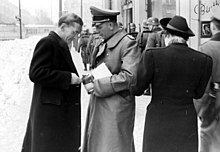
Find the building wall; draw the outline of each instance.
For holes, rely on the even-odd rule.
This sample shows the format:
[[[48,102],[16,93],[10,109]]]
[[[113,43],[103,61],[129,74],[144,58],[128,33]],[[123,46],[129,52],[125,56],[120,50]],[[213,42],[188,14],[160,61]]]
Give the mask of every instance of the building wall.
[[[145,3],[145,0],[138,0],[134,1],[134,23],[139,26],[136,27],[138,27],[142,25],[143,20],[146,20],[147,18],[147,14],[146,7],[147,7]],[[137,29],[138,32],[140,29]]]
[[[178,0],[180,6],[176,7],[179,8],[178,12],[180,12],[180,15],[186,17],[189,26],[195,34],[195,37],[190,38],[189,42],[189,46],[190,46],[195,49],[198,49],[200,45],[209,40],[210,39],[209,35],[208,37],[203,37],[202,32],[202,24],[205,22],[209,23],[211,18],[213,9],[220,9],[220,0]],[[199,5],[200,3],[200,7],[198,7]],[[199,11],[200,9],[200,13],[198,13]]]
[[[153,9],[152,12],[152,16],[154,16],[156,12],[160,19],[168,16],[172,17],[174,15],[180,15],[186,18],[187,22],[189,26],[195,34],[195,36],[189,39],[188,43],[190,47],[195,48],[193,49],[198,49],[200,45],[210,39],[210,37],[209,36],[205,37],[202,35],[202,31],[201,29],[204,22],[208,24],[209,24],[210,18],[212,15],[212,10],[215,9],[220,9],[220,0],[162,0],[158,1],[156,0],[152,0],[152,5],[156,6],[155,7],[155,12]],[[112,9],[116,9],[121,11],[121,15],[119,17],[119,21],[122,21],[122,23],[126,24],[129,22],[129,18],[128,20],[130,14],[126,11],[127,7],[132,6],[132,20],[137,26],[141,24],[144,19],[147,19],[148,13],[147,15],[146,6],[147,8],[146,3],[150,0],[112,0],[112,3],[118,5],[112,5]],[[171,9],[169,13],[169,8],[165,8],[163,7],[165,6],[161,4],[171,3],[175,3],[173,2],[177,3],[175,5],[175,10]],[[132,5],[129,5],[125,6],[126,1],[132,1]],[[163,11],[166,9],[167,13]],[[106,0],[105,3],[109,1],[107,0]],[[198,7],[199,5],[200,3],[200,7]],[[198,13],[199,11],[200,9],[200,13]],[[162,3],[157,3],[160,2]]]

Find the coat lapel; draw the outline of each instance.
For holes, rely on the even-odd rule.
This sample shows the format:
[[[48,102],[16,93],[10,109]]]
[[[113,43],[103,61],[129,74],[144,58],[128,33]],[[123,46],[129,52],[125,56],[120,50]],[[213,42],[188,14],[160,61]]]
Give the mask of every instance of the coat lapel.
[[[72,59],[71,56],[68,46],[56,33],[52,31],[51,33],[50,31],[50,35],[52,35],[56,40],[59,45],[60,49],[59,49],[61,53],[64,57],[66,61],[70,67],[73,71],[76,71],[76,69]]]
[[[97,57],[99,57],[102,53],[103,55],[103,53],[105,50],[107,44],[105,43],[101,43],[103,44],[99,45],[99,50],[96,56]]]
[[[211,39],[211,40],[216,41],[220,41],[220,32],[218,33],[217,33],[214,35],[213,36]]]
[[[96,58],[100,56],[105,52],[106,48],[110,48],[109,49],[114,47],[122,40],[120,39],[124,39],[122,38],[128,34],[124,31],[125,32],[119,32],[120,30],[114,34],[109,40],[106,41],[108,42],[104,42],[99,46],[99,50],[96,56]]]
[[[123,32],[119,32],[120,30],[114,34],[107,42],[107,48],[112,49],[110,48],[114,48],[127,34],[123,29]]]

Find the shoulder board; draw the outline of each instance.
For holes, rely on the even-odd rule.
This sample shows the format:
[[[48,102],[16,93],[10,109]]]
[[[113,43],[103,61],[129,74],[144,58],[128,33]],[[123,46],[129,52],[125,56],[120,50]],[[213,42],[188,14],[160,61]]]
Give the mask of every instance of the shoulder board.
[[[127,37],[132,40],[135,40],[135,38],[131,35],[128,34]]]

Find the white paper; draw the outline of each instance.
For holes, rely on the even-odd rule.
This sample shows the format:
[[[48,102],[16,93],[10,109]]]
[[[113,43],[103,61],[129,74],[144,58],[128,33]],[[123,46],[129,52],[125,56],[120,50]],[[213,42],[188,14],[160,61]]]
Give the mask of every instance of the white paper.
[[[105,64],[106,63],[103,63],[101,64],[96,68],[91,71],[93,72],[91,72],[95,79],[98,79],[110,76],[112,75],[108,68]]]
[[[84,66],[80,52],[75,51],[74,47],[73,46],[70,52],[72,57],[72,59],[73,61],[77,71],[80,77],[83,77],[81,76],[87,74],[85,70],[84,72]]]

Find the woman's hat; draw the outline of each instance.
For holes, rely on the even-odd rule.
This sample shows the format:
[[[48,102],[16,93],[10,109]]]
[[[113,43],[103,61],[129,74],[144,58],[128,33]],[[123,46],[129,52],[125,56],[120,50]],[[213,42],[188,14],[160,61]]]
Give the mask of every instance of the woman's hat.
[[[185,18],[181,16],[175,16],[172,18],[164,18],[160,20],[160,23],[163,28],[169,32],[175,35],[183,37],[191,37],[196,35],[192,32],[192,31],[188,26]]]

